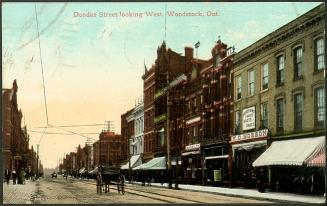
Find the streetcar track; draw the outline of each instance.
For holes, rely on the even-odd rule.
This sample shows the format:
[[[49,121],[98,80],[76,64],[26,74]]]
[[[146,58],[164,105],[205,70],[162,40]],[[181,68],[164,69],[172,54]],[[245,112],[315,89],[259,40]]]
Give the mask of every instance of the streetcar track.
[[[167,198],[180,200],[184,201],[184,205],[186,203],[205,203],[203,202],[194,200],[190,200],[185,198],[169,196],[170,195],[163,195],[163,194],[146,191],[134,188],[126,188],[126,185],[125,187],[125,192],[136,195],[153,199],[166,202],[167,203],[176,203],[176,201],[168,200],[163,198],[153,197],[154,194],[154,196],[166,197]],[[83,183],[94,185],[96,185],[96,183],[92,182],[83,181],[85,182]],[[112,186],[111,185],[110,189],[117,190],[117,188]],[[136,192],[139,192],[140,192],[148,194],[148,196],[144,194],[140,194]],[[131,191],[135,191],[135,192],[131,192]],[[152,197],[150,196],[149,195],[151,195],[152,195]],[[128,190],[130,191],[127,191]],[[178,202],[179,204],[179,201]]]

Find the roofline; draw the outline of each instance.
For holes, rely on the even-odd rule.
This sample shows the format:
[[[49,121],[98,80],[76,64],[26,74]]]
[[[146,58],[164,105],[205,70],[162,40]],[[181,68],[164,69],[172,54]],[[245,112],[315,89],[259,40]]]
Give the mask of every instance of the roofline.
[[[307,12],[296,18],[287,23],[268,34],[258,40],[240,51],[236,53],[237,58],[240,58],[237,56],[242,56],[250,50],[251,52],[251,49],[249,48],[253,47],[253,45],[259,44],[265,42],[270,38],[274,38],[281,34],[285,32],[281,30],[286,29],[286,27],[292,24],[295,24],[296,21],[300,21],[301,23],[305,21],[305,16],[308,16],[309,14],[314,12],[314,10],[318,10],[323,9],[320,7],[324,7],[323,8],[324,11],[325,9],[324,3],[321,3],[321,4],[313,8]],[[274,35],[273,37],[269,37],[270,35]]]

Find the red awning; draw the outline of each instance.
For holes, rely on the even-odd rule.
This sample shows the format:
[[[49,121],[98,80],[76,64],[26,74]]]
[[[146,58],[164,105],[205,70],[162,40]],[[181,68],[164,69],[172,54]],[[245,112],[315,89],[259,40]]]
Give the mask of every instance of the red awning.
[[[314,157],[307,160],[306,163],[307,166],[316,167],[324,167],[325,165],[325,152],[323,149],[322,152],[320,152],[315,156]]]

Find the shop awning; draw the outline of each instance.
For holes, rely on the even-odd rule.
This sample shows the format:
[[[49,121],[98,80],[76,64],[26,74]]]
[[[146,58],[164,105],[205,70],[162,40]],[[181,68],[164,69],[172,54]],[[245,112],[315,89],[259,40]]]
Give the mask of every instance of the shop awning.
[[[84,167],[79,170],[79,174],[82,174],[86,172],[86,169]]]
[[[154,158],[148,162],[137,167],[133,168],[133,170],[141,170],[139,169],[148,170],[162,170],[166,169],[166,158],[164,157],[156,157],[158,158]]]
[[[211,156],[205,157],[205,160],[216,159],[225,159],[229,157],[229,155],[222,155],[218,156]]]
[[[182,153],[182,156],[185,156],[193,154],[200,154],[200,151],[188,151],[190,152],[186,152]]]
[[[277,165],[296,165],[300,166],[304,164],[307,159],[313,155],[311,154],[317,154],[318,151],[320,151],[324,144],[324,136],[320,136],[322,137],[306,138],[290,140],[278,141],[273,142],[269,148],[260,156],[252,163],[254,167],[262,166]]]
[[[325,152],[321,153],[312,159],[311,159],[307,161],[306,160],[306,165],[312,167],[325,167],[325,153],[323,153]]]
[[[132,156],[131,157],[130,162],[131,168],[137,167],[138,166],[142,164],[141,156],[139,155],[134,155]],[[128,162],[122,165],[121,168],[122,169],[124,170],[129,169],[129,160]]]
[[[94,169],[89,172],[89,174],[97,174],[98,170],[98,167],[95,167]]]

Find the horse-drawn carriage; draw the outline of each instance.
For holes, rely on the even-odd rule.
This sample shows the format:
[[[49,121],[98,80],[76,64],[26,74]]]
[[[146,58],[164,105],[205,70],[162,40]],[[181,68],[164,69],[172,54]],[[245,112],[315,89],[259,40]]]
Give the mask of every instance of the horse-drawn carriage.
[[[99,166],[88,173],[91,175],[93,175],[94,178],[95,176],[97,188],[97,193],[102,194],[102,191],[107,192],[105,193],[109,192],[109,188],[110,184],[113,184],[118,186],[118,193],[120,188],[121,188],[123,194],[124,192],[124,180],[121,179],[125,179],[124,178],[120,171],[120,168],[104,166]]]

